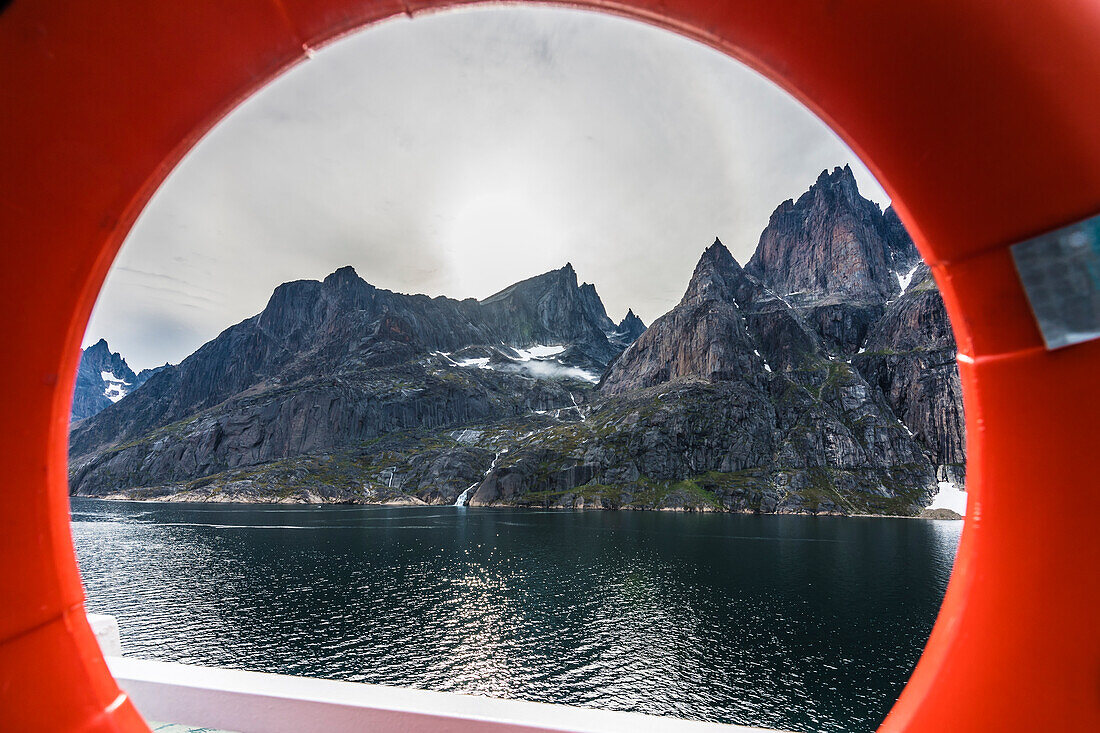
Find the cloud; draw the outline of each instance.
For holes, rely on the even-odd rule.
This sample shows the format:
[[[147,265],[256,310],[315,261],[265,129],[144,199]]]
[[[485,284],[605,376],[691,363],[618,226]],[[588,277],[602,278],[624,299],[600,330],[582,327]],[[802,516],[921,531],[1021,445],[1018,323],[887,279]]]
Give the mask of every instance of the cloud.
[[[595,283],[616,321],[631,306],[648,324],[677,302],[700,252],[718,235],[742,262],[750,256],[774,206],[804,191],[822,169],[851,162],[864,193],[884,203],[885,195],[847,147],[821,122],[770,82],[709,48],[636,22],[580,11],[545,8],[481,8],[390,20],[324,49],[252,97],[202,140],[169,177],[132,230],[104,289],[89,328],[88,344],[103,336],[137,367],[179,360],[229,325],[261,310],[275,285],[292,279],[319,278],[348,263],[375,285],[404,292],[484,297],[511,283],[571,260],[582,279]]]

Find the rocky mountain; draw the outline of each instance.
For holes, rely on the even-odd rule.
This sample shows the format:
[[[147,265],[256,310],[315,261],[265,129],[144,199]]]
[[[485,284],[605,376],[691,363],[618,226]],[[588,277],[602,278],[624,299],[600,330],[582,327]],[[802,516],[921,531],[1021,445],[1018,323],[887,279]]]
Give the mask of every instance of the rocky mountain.
[[[909,272],[922,261],[892,207],[882,213],[877,205],[861,196],[850,166],[821,172],[816,182],[796,201],[787,199],[774,211],[746,270],[778,294],[789,297],[802,295],[818,300],[841,296],[856,302],[891,299],[900,295],[899,273]]]
[[[715,380],[738,376],[749,381],[764,372],[764,360],[755,350],[734,296],[744,273],[725,247],[716,239],[699,260],[687,290],[679,305],[653,323],[619,359],[603,378],[599,387],[603,394],[618,394],[682,378],[697,377]]]
[[[817,331],[831,350],[852,355],[866,339],[870,326],[883,315],[886,301],[897,298],[921,261],[916,248],[892,208],[881,213],[877,205],[861,196],[850,167],[823,171],[813,186],[796,201],[784,201],[773,213],[754,254],[745,269],[779,297],[799,309],[803,317]]]
[[[956,346],[938,288],[892,206],[883,211],[860,195],[852,171],[847,167],[822,172],[813,186],[796,201],[786,201],[775,210],[746,269],[793,309],[816,332],[827,351],[847,357],[868,382],[882,391],[893,409],[929,452],[940,480],[962,483],[965,476],[965,443],[960,380],[955,362]]]
[[[74,391],[71,420],[80,420],[94,415],[122,398],[145,383],[152,375],[164,368],[145,369],[135,374],[120,354],[111,352],[106,340],[102,339],[82,351]]]
[[[70,487],[77,494],[199,501],[334,501],[775,512],[917,514],[933,498],[938,480],[961,480],[965,472],[962,413],[953,342],[938,292],[895,214],[862,198],[847,168],[824,172],[805,195],[779,206],[744,269],[718,239],[704,251],[678,305],[646,329],[632,311],[617,325],[609,318],[593,286],[579,283],[572,265],[520,282],[482,301],[398,294],[372,286],[345,267],[321,281],[299,281],[278,286],[263,312],[228,329],[185,360],[71,431]]]
[[[176,366],[164,369],[128,398],[75,425],[69,434],[73,491],[96,495],[137,486],[177,486],[228,470],[296,459],[311,453],[356,445],[405,431],[434,430],[572,406],[621,348],[623,337],[606,314],[594,286],[578,283],[572,266],[521,282],[481,302],[395,293],[372,286],[346,266],[321,281],[297,281],[278,286],[262,313],[231,327]]]
[[[632,340],[612,342],[619,330],[606,313],[602,302],[593,285],[588,283],[578,285],[577,276],[571,264],[567,263],[563,268],[517,283],[478,303],[483,317],[512,344],[530,342],[542,344],[567,343],[570,349],[560,357],[565,363],[592,368],[598,372]]]
[[[641,319],[630,309],[609,337],[612,342],[621,348],[625,348],[635,341],[646,329],[646,327]]]
[[[898,419],[887,400],[848,361],[831,352],[799,313],[741,267],[717,239],[702,255],[680,304],[652,324],[605,372],[596,396],[575,422],[545,427],[498,452],[492,469],[472,493],[471,505],[547,502],[556,506],[642,506],[770,512],[915,513],[934,495],[935,473],[923,447]]]

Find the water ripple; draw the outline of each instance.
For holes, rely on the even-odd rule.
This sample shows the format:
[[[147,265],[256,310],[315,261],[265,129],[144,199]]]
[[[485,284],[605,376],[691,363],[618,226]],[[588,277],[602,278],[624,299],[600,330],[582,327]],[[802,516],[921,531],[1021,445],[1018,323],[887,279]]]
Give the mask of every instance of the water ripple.
[[[872,731],[885,715],[915,664],[934,619],[953,561],[961,523],[866,519],[676,515],[664,513],[483,510],[440,512],[439,507],[270,507],[112,503],[75,499],[73,532],[91,611],[118,615],[126,654],[155,659],[569,704],[797,730]]]

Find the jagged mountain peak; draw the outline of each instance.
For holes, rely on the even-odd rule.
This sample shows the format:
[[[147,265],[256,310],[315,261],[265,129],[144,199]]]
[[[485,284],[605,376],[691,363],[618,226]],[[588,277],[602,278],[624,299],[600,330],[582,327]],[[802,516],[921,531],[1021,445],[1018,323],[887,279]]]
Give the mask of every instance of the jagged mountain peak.
[[[746,285],[748,278],[727,248],[717,238],[700,257],[684,295],[679,304],[668,313],[657,319],[609,368],[599,386],[603,394],[615,394],[683,378],[755,381],[763,363],[748,334],[736,297],[739,288]]]
[[[82,351],[81,366],[87,365],[103,371],[113,372],[118,371],[118,377],[128,379],[135,375],[119,352],[112,352],[106,339],[102,338]]]
[[[623,346],[610,343],[607,336],[616,330],[595,288],[591,283],[578,283],[577,274],[570,262],[561,268],[523,280],[479,302],[482,312],[489,322],[511,334],[507,339],[512,346],[535,344],[574,343],[576,351],[585,353],[588,365],[600,368],[617,355]]]
[[[483,304],[490,304],[513,296],[518,293],[524,293],[545,292],[552,288],[575,290],[581,287],[578,283],[576,272],[570,262],[563,267],[536,275],[517,282],[479,301]]]
[[[870,209],[880,213],[879,205],[862,196],[850,165],[823,170],[812,185],[796,199],[788,199],[773,212],[772,219],[781,212],[792,209],[805,209],[815,207],[842,207],[859,210]]]
[[[743,271],[741,267],[732,254],[717,237],[714,242],[703,252],[698,261],[681,302],[683,304],[713,298],[733,302],[737,282]]]
[[[841,183],[845,185],[856,185],[854,174],[849,164],[841,166],[835,166],[831,171],[827,168],[822,170],[817,179],[816,184],[822,184],[823,182],[836,183]]]
[[[646,329],[644,322],[634,313],[632,309],[628,309],[627,313],[617,326],[614,335],[614,339],[625,348],[635,341]]]
[[[628,309],[628,312],[620,322],[619,329],[621,331],[625,329],[632,330],[635,328],[639,329],[638,333],[645,330],[646,326],[640,317],[635,314],[632,309]]]
[[[725,263],[732,259],[736,265],[736,262],[728,249],[721,241],[719,237],[715,237],[714,242],[705,249],[700,258],[700,262],[707,260],[719,263]]]
[[[797,201],[796,206],[845,206],[855,209],[861,209],[869,205],[877,211],[878,205],[863,197],[860,192],[852,169],[847,164],[842,167],[836,167],[831,171],[824,169],[815,182]]]
[[[360,277],[352,265],[346,265],[338,268],[325,278],[326,281],[352,280],[361,279]]]
[[[348,265],[339,268],[324,278],[322,285],[323,290],[334,293],[354,293],[375,290],[374,286],[361,277],[352,266]]]
[[[821,172],[815,182],[801,198],[830,190],[842,192],[849,196],[862,198],[853,172],[849,164],[835,167],[831,170],[825,169]]]
[[[740,265],[733,256],[729,249],[716,237],[713,243],[706,248],[700,257],[699,264],[710,262],[724,269],[731,269],[735,271],[740,271]]]
[[[326,317],[338,312],[370,309],[373,303],[378,289],[359,276],[352,266],[348,265],[336,269],[322,280],[303,279],[284,282],[275,287],[264,309],[254,317],[263,330],[278,338],[284,338],[289,334],[300,329],[314,326]]]
[[[910,269],[915,252],[894,212],[885,215],[877,204],[861,196],[852,169],[847,165],[822,172],[812,186],[794,202],[788,201],[776,208],[761,236],[757,249],[745,269],[781,296],[798,295],[803,301],[827,299],[882,303],[898,294],[897,271]]]
[[[74,420],[90,417],[119,400],[142,383],[144,379],[139,380],[120,353],[111,351],[108,342],[102,338],[81,352],[74,393],[71,416]]]

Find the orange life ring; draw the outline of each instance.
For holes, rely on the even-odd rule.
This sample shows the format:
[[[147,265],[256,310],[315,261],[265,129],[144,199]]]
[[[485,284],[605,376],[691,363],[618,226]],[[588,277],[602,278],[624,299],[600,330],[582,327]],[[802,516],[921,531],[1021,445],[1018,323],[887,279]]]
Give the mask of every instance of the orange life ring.
[[[816,111],[862,156],[891,196],[942,288],[960,346],[970,449],[970,511],[944,606],[916,671],[882,731],[1100,730],[1100,479],[1094,462],[1100,399],[1100,341],[1047,352],[1010,259],[1010,244],[1100,212],[1100,4],[1095,0],[1000,2],[996,0],[573,0],[568,3],[641,19],[704,42],[763,72]],[[66,469],[68,410],[82,333],[109,265],[140,209],[185,151],[234,105],[320,44],[385,17],[458,5],[460,0],[193,0],[189,2],[14,0],[0,14],[0,239],[5,249],[0,279],[5,397],[0,426],[4,508],[0,516],[0,728],[5,730],[138,731],[147,727],[110,676],[86,621],[68,523]]]

